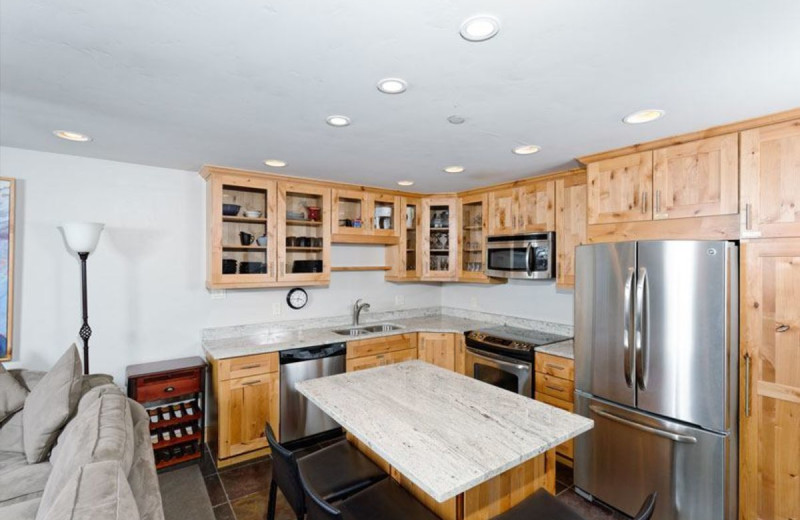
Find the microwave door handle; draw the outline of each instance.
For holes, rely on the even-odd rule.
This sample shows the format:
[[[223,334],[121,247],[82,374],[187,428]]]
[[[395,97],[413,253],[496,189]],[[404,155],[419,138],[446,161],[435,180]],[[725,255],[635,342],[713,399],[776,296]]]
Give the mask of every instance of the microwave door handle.
[[[531,262],[531,258],[533,250],[533,243],[528,243],[526,247],[525,261],[526,267],[526,273],[528,277],[532,276]]]
[[[623,346],[624,356],[623,360],[624,366],[624,375],[627,386],[631,388],[633,384],[632,377],[632,372],[631,353],[632,348],[631,341],[634,334],[631,325],[631,318],[634,311],[632,307],[633,300],[632,295],[634,287],[635,268],[629,268],[629,272],[624,289],[624,301]]]
[[[636,331],[635,335],[636,379],[637,386],[642,390],[646,390],[648,375],[647,364],[648,366],[649,332],[649,308],[647,304],[648,292],[649,283],[648,285],[647,270],[644,268],[640,268],[636,294]]]

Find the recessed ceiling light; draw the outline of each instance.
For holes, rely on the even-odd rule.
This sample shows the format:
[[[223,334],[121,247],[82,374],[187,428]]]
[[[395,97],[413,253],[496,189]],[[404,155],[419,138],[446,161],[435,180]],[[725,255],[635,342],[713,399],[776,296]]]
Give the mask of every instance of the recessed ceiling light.
[[[643,110],[637,111],[628,115],[623,118],[623,122],[630,124],[638,124],[650,122],[659,119],[665,115],[665,111],[658,109],[647,109]]]
[[[452,166],[448,166],[443,169],[446,173],[461,173],[466,169],[462,166],[458,165],[450,165]]]
[[[452,115],[447,118],[447,119],[451,124],[458,125],[462,124],[465,122],[465,118],[461,116],[457,115]]]
[[[479,42],[487,40],[493,37],[499,32],[500,24],[498,20],[492,16],[480,15],[469,18],[463,22],[460,28],[460,33],[463,38],[472,42]]]
[[[62,139],[77,142],[87,142],[93,140],[90,136],[80,133],[71,131],[61,130],[52,131],[54,135]]]
[[[397,184],[401,186],[412,186],[414,183],[414,181],[408,180],[402,180],[397,182]]]
[[[536,145],[521,145],[513,148],[512,153],[519,155],[527,155],[534,154],[540,151],[540,147]]]
[[[276,159],[266,159],[268,160],[264,160],[264,164],[271,167],[277,167],[275,168],[285,167],[287,164],[287,162],[282,160]]]
[[[350,125],[351,121],[349,117],[341,115],[331,115],[326,118],[326,122],[330,125],[336,127],[342,127]]]
[[[384,93],[389,94],[397,94],[405,92],[408,86],[406,81],[402,79],[398,78],[386,78],[379,81],[377,85],[378,90]]]

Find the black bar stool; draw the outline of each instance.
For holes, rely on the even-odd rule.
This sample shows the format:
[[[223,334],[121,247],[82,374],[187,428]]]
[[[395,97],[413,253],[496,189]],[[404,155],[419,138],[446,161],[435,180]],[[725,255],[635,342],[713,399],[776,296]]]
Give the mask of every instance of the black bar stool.
[[[439,518],[391,478],[385,479],[365,489],[338,503],[335,507],[325,500],[312,489],[307,479],[307,473],[301,468],[300,475],[306,494],[306,501],[308,520],[438,520]]]
[[[542,488],[506,512],[496,516],[491,520],[534,520],[538,519],[555,520],[586,520],[582,516],[566,505],[557,500],[554,496]],[[633,520],[650,520],[654,512],[657,493],[655,492],[647,497],[640,510]]]
[[[305,514],[305,495],[300,478],[300,470],[304,473],[307,486],[326,500],[335,501],[340,500],[386,478],[387,474],[347,441],[343,440],[303,457],[299,458],[279,444],[269,423],[265,427],[266,436],[272,452],[272,477],[270,485],[267,520],[274,520],[278,486],[280,488],[298,519],[302,520]]]

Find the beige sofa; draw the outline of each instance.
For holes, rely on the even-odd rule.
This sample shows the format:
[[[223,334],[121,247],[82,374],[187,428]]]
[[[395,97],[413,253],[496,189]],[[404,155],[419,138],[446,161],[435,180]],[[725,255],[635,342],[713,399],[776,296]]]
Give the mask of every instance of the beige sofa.
[[[110,376],[93,375],[82,377],[78,407],[60,432],[47,460],[31,464],[26,457],[23,430],[25,408],[6,419],[0,426],[0,520],[77,520],[81,519],[136,520],[160,520],[164,518],[149,431],[149,417],[141,405],[127,398],[120,389],[112,383]],[[45,373],[13,369],[9,373],[31,392]]]

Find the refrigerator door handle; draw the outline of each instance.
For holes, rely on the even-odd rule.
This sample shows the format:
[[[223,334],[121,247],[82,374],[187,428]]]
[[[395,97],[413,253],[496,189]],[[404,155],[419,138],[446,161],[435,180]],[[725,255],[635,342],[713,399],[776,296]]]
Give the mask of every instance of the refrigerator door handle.
[[[629,267],[629,272],[624,289],[624,328],[623,341],[624,357],[623,361],[624,365],[624,374],[626,383],[629,388],[633,386],[632,376],[631,339],[633,335],[631,324],[631,317],[633,312],[632,305],[632,294],[634,283],[635,270]]]
[[[694,444],[697,443],[697,438],[692,436],[678,434],[641,424],[618,416],[601,409],[596,406],[590,406],[590,410],[594,413],[609,420],[665,438],[669,439],[675,442]]]
[[[636,382],[638,387],[642,390],[646,390],[648,375],[647,364],[648,366],[648,343],[649,329],[648,325],[649,317],[649,309],[646,302],[647,297],[649,296],[647,291],[648,287],[647,272],[646,268],[640,268],[636,293],[636,323],[635,340]]]

